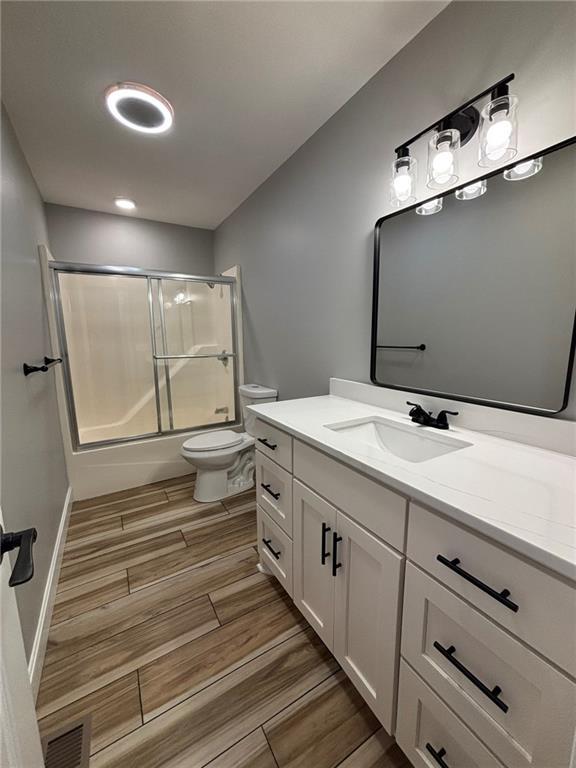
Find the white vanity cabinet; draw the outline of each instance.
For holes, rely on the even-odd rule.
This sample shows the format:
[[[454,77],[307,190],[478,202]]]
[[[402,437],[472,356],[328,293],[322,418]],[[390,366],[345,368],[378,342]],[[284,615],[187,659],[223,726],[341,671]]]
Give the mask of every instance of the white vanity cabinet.
[[[293,596],[294,602],[336,658],[387,730],[393,733],[398,659],[398,641],[404,556],[390,545],[389,539],[402,548],[405,536],[406,499],[298,441],[293,441],[293,460],[286,459],[286,438],[278,435],[278,429],[274,434],[275,444],[284,446],[284,466],[293,465],[292,504],[291,516],[284,510],[281,514],[267,488],[258,487],[259,548],[263,562]],[[257,454],[257,480],[281,494],[279,500],[287,498],[285,469],[276,466],[270,458],[270,448],[264,445],[264,450]],[[289,574],[285,559],[290,548],[292,555],[292,568]]]
[[[266,442],[257,446],[259,548],[262,562],[292,596],[295,604],[331,651],[386,730],[393,735],[416,768],[576,768],[571,762],[576,729],[576,585],[462,523],[414,502],[344,463],[264,422],[260,429]]]
[[[397,632],[403,557],[296,479],[293,486],[294,526],[293,562],[294,566],[294,602],[334,655],[389,732],[393,731],[393,713],[397,650]]]

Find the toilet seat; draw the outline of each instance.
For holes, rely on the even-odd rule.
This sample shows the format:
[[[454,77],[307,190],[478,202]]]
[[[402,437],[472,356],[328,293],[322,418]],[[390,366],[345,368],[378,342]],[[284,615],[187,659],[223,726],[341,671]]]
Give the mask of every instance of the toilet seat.
[[[243,442],[243,434],[227,430],[208,432],[192,437],[183,443],[182,450],[192,453],[208,451],[217,451],[227,449],[239,445]]]

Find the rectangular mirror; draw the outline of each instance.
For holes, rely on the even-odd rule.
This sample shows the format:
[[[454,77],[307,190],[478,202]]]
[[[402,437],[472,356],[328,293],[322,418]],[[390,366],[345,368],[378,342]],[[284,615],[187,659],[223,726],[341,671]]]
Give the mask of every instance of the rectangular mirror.
[[[444,194],[442,211],[433,215],[416,215],[416,205],[380,219],[376,226],[372,330],[371,379],[377,385],[535,413],[556,413],[566,407],[574,355],[576,286],[576,147],[573,140],[541,153],[542,169],[532,176],[513,181],[505,180],[501,169],[485,176],[487,190],[481,197],[457,200],[453,191]]]

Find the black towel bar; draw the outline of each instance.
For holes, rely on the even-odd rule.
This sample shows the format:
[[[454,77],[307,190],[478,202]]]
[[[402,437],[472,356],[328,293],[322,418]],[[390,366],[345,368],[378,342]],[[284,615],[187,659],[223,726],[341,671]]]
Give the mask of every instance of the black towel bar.
[[[29,375],[36,372],[46,372],[52,367],[58,364],[62,363],[62,358],[50,358],[46,356],[44,358],[44,364],[39,366],[30,365],[26,363],[23,364],[23,372],[25,376]]]
[[[377,345],[376,349],[396,349],[417,350],[422,351],[426,350],[426,345],[422,343],[422,344],[415,346],[393,345]]]

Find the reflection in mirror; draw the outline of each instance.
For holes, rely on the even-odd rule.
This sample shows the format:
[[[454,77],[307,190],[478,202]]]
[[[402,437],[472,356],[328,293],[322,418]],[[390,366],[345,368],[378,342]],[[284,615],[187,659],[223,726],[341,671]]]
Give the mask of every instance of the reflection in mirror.
[[[576,283],[576,146],[572,144],[545,155],[538,174],[512,174],[509,181],[499,174],[488,178],[485,194],[458,199],[451,193],[444,198],[442,211],[430,216],[417,215],[413,208],[386,218],[381,224],[377,260],[372,360],[372,381],[380,385],[501,405],[514,409],[555,412],[564,408],[573,340]]]

